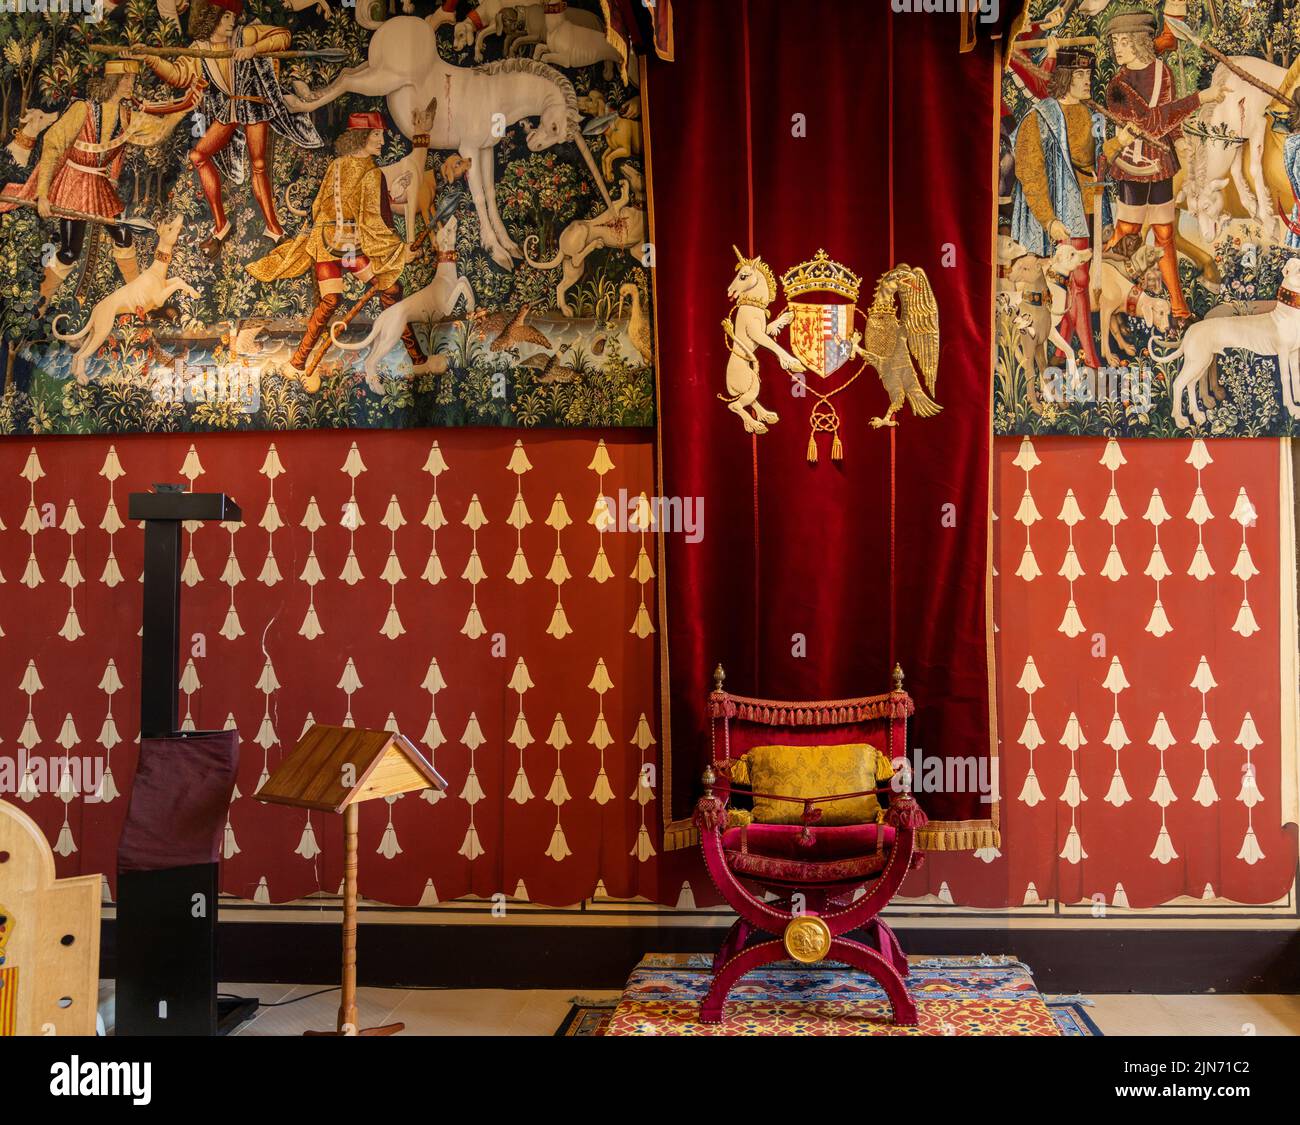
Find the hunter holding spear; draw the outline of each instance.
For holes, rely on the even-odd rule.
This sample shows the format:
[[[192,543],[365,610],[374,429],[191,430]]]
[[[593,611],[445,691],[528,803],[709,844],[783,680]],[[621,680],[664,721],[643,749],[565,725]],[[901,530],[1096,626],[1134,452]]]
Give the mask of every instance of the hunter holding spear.
[[[197,173],[212,216],[213,231],[199,247],[209,260],[216,260],[232,228],[223,205],[223,174],[242,185],[251,166],[252,191],[265,221],[265,236],[276,243],[285,236],[277,215],[270,175],[270,129],[301,148],[320,148],[323,143],[308,115],[291,113],[285,105],[273,58],[291,46],[291,31],[254,22],[240,25],[244,0],[213,0],[191,19],[194,52],[178,55],[135,46],[133,50],[164,83],[187,94],[168,109],[198,109],[206,130],[188,156]]]
[[[116,190],[126,144],[132,143],[136,131],[132,118],[134,83],[141,64],[133,59],[112,59],[105,64],[103,76],[91,79],[86,97],[75,100],[44,134],[39,160],[25,184],[4,184],[0,213],[33,203],[42,219],[57,221],[57,251],[45,266],[37,315],[42,315],[50,299],[81,258],[89,225],[106,230],[112,242],[112,256],[124,281],[129,282],[138,274],[131,224],[120,221],[126,208]]]
[[[1116,225],[1107,249],[1150,224],[1162,254],[1159,269],[1171,301],[1171,313],[1180,330],[1191,318],[1179,277],[1175,241],[1176,220],[1173,179],[1180,166],[1171,142],[1179,135],[1182,123],[1203,105],[1219,103],[1226,96],[1222,83],[1181,98],[1175,97],[1171,72],[1156,55],[1156,20],[1149,12],[1116,13],[1105,31],[1119,69],[1108,85],[1106,101],[1107,117],[1131,126],[1120,130],[1127,143],[1111,160],[1110,173],[1117,187]]]
[[[349,319],[376,293],[382,308],[388,309],[404,297],[400,277],[411,252],[394,229],[391,200],[381,167],[375,162],[385,143],[385,123],[381,113],[373,111],[350,113],[346,131],[335,140],[336,157],[328,166],[312,207],[310,225],[246,267],[248,273],[264,284],[313,272],[318,298],[299,344],[287,366],[287,374],[301,382],[309,393],[315,393],[322,383],[312,354],[343,299],[345,273],[350,273],[368,288],[349,314]],[[408,323],[401,338],[415,370],[422,370],[429,363]],[[415,117],[417,127],[427,130],[433,119],[432,108]],[[415,136],[416,145],[428,145],[427,132]]]

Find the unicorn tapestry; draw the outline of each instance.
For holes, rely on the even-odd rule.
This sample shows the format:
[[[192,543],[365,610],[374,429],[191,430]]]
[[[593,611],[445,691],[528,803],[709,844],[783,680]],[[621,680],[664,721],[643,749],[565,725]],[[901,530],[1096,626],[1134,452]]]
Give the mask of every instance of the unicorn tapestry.
[[[1300,430],[1300,8],[1294,0],[1147,0],[1034,0],[1009,41],[1001,84],[995,308],[994,413],[996,433],[1172,437],[1289,436]]]
[[[0,235],[0,434],[166,432],[432,425],[647,426],[654,416],[651,285],[638,60],[620,29],[636,15],[608,0],[443,0],[356,0],[123,0],[51,0],[0,20]]]

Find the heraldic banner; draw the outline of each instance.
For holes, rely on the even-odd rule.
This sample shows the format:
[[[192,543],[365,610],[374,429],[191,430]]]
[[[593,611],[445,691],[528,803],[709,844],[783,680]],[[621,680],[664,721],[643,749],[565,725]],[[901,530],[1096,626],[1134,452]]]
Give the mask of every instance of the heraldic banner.
[[[702,535],[687,535],[663,521],[665,793],[666,846],[684,845],[708,750],[706,700],[715,664],[724,665],[728,691],[781,701],[846,699],[888,692],[896,661],[917,704],[908,734],[912,747],[975,767],[952,785],[932,782],[917,795],[931,821],[922,845],[935,850],[985,849],[999,844],[992,727],[988,548],[992,246],[987,217],[993,203],[995,50],[986,43],[963,55],[956,16],[813,0],[793,10],[775,0],[714,4],[679,42],[673,67],[651,67],[647,87],[660,382],[661,487],[665,500],[703,506]]]
[[[490,0],[361,0],[332,5],[324,0],[68,0],[2,7],[0,37],[0,434],[151,433],[436,425],[648,427],[654,400],[646,195],[637,50],[660,50],[669,5],[646,8],[626,0],[516,4]]]

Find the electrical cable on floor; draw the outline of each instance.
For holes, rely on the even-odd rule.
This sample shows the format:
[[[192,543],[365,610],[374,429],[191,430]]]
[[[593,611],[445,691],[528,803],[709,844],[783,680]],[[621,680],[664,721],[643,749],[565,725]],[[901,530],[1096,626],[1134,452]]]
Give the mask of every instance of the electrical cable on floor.
[[[285,1006],[328,993],[340,991],[342,986],[332,986],[301,996],[277,1002],[258,1001],[258,1008],[269,1008]],[[449,986],[363,986],[380,989],[407,991],[446,991]],[[244,997],[233,994],[219,993],[217,998],[238,1000],[257,999],[252,997]]]
[[[334,986],[287,1000],[276,1002],[269,1002],[259,1001],[259,1008],[265,1007],[266,1008],[285,1006],[321,995],[342,990],[340,986]]]

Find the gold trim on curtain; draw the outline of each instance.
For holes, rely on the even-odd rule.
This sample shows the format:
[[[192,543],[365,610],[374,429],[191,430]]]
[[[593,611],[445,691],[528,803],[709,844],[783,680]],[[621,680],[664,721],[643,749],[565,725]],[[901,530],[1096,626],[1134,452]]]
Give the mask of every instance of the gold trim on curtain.
[[[1297,448],[1291,438],[1279,439],[1279,501],[1280,643],[1280,686],[1281,690],[1280,743],[1283,749],[1281,767],[1281,824],[1300,823],[1300,748],[1300,697],[1296,691],[1300,667],[1297,628],[1297,545],[1295,472]]]

